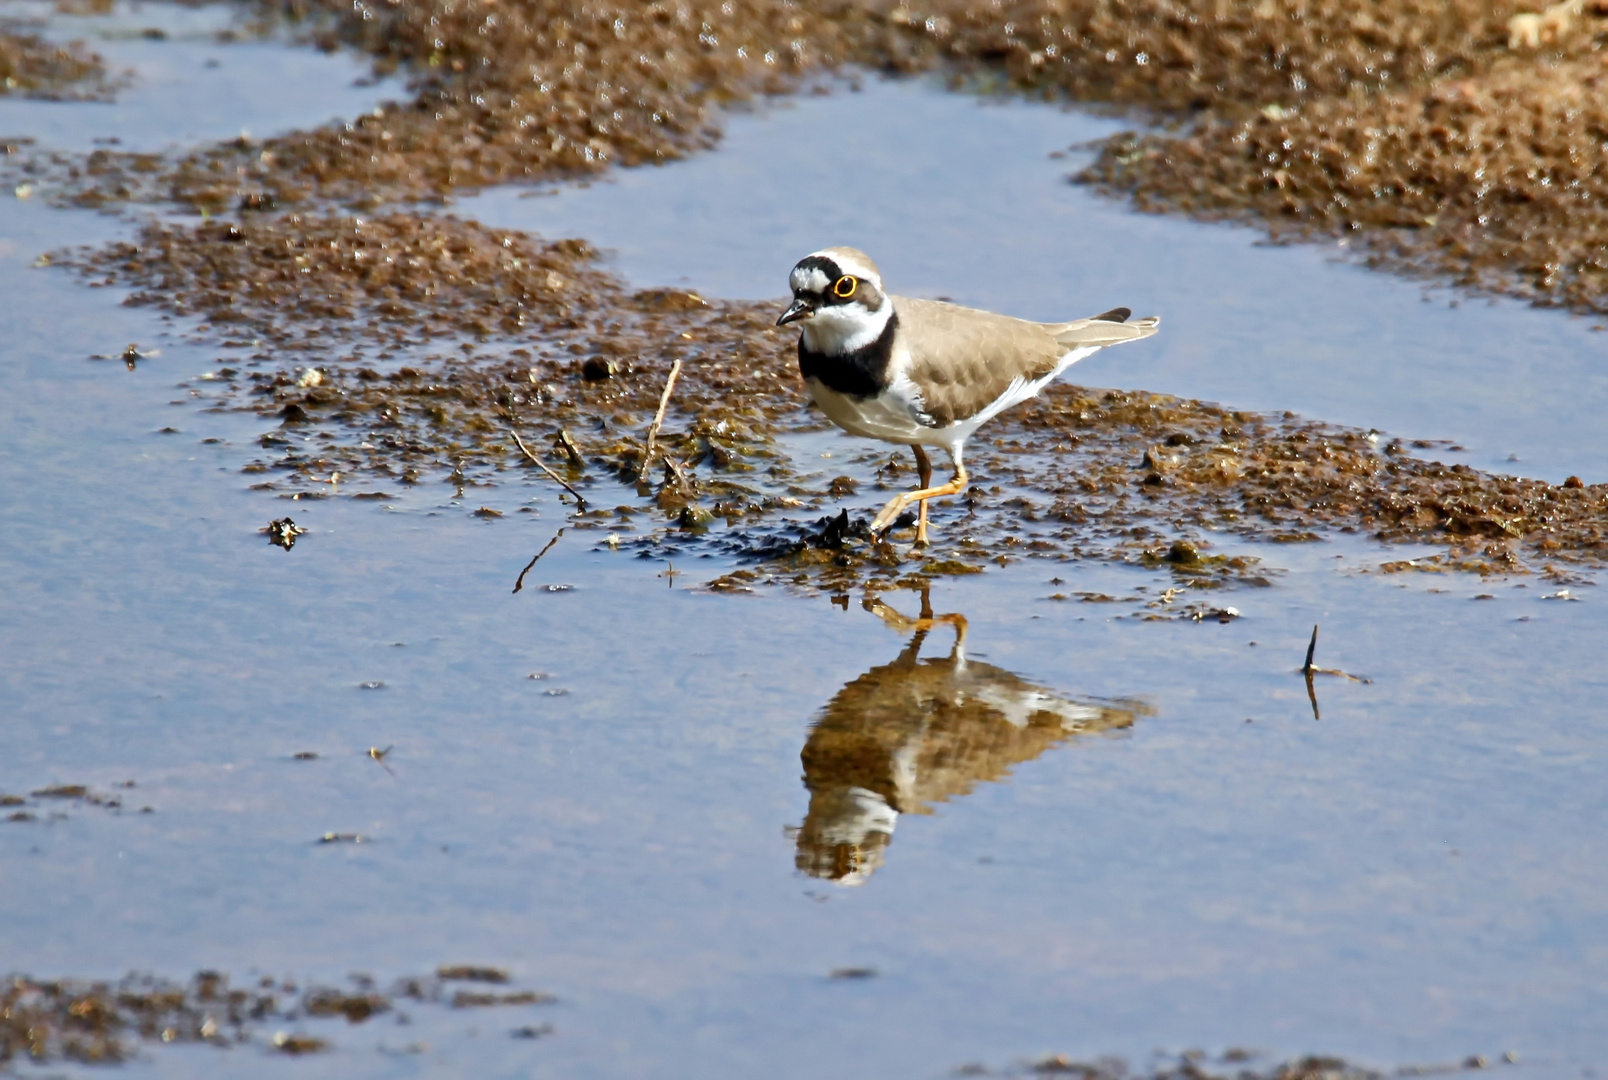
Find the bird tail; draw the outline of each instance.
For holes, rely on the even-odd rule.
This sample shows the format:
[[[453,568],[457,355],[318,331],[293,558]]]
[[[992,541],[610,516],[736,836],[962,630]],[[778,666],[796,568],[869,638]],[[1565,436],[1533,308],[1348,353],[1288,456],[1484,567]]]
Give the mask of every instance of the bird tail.
[[[1129,322],[1130,309],[1118,308],[1099,315],[1062,324],[1047,324],[1046,328],[1062,346],[1070,349],[1107,346],[1138,340],[1155,334],[1159,328],[1160,316],[1148,316]]]

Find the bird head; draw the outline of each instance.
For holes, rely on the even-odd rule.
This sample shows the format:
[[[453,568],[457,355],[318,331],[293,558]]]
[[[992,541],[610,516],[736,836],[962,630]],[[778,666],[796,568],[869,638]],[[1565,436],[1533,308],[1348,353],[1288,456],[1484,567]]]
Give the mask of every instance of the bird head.
[[[778,326],[800,321],[807,345],[819,351],[836,354],[880,335],[892,306],[883,290],[880,272],[870,258],[857,249],[840,247],[820,250],[797,262],[790,275],[793,301],[777,321]]]

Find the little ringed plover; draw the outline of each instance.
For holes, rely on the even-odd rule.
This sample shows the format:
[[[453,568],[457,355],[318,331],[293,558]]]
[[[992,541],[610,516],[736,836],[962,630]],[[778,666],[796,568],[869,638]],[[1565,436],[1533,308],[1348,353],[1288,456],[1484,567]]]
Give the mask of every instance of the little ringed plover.
[[[853,434],[912,447],[921,487],[891,499],[871,524],[872,533],[884,532],[911,503],[919,503],[916,543],[928,544],[928,499],[958,495],[970,482],[963,461],[963,444],[980,426],[1006,408],[1036,395],[1071,365],[1105,347],[1149,337],[1158,330],[1159,316],[1130,321],[1127,307],[1064,323],[1038,323],[951,304],[888,295],[873,260],[855,248],[835,247],[813,253],[797,263],[789,276],[793,300],[776,324],[802,323],[798,349],[800,371],[811,397],[834,423]],[[927,446],[944,448],[954,464],[953,480],[934,487]]]

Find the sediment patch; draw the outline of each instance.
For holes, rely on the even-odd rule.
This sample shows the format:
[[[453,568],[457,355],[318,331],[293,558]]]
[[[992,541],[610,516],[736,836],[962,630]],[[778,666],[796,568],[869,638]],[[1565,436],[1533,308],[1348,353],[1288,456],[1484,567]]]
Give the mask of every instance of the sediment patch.
[[[112,89],[102,58],[76,44],[61,45],[50,42],[18,25],[0,23],[0,96],[14,95],[53,100],[109,99]],[[11,149],[0,149],[0,153],[12,153]]]
[[[334,1045],[326,1028],[309,1033],[305,1020],[342,1019],[355,1026],[379,1015],[414,1006],[476,1007],[488,1004],[544,1005],[557,999],[529,990],[489,996],[451,988],[452,981],[479,978],[475,973],[495,972],[504,983],[509,977],[498,969],[443,967],[433,976],[403,978],[382,991],[368,976],[353,976],[345,986],[299,986],[293,981],[265,977],[233,985],[226,975],[206,970],[183,982],[135,974],[119,980],[43,979],[14,974],[0,981],[0,1067],[23,1059],[38,1065],[58,1060],[103,1064],[129,1060],[146,1044],[208,1044],[222,1049],[257,1042],[274,1052],[295,1055],[325,1051]]]

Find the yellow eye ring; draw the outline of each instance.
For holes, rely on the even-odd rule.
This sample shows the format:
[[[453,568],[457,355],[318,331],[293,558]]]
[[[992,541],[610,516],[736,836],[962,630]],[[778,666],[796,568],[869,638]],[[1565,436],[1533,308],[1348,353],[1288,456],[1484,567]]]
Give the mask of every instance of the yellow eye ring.
[[[859,280],[852,276],[845,275],[839,278],[834,284],[832,290],[835,297],[846,300],[855,296]]]

